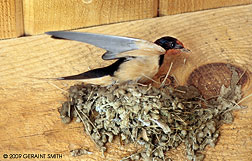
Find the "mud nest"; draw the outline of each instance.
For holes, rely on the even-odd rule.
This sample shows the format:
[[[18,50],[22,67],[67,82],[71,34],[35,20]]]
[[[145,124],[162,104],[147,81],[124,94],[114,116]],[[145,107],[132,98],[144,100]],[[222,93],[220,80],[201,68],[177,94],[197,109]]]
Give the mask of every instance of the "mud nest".
[[[69,92],[68,101],[64,102],[60,111],[60,116],[63,123],[70,123],[73,118],[84,125],[85,131],[91,138],[102,152],[106,152],[106,142],[112,142],[117,135],[124,144],[132,143],[136,143],[143,146],[142,150],[137,151],[133,154],[121,159],[124,160],[171,160],[165,156],[165,152],[177,147],[184,142],[186,149],[186,155],[189,160],[204,160],[204,154],[202,152],[207,145],[214,147],[220,134],[219,127],[225,123],[232,123],[233,119],[232,110],[243,108],[237,104],[241,97],[241,86],[232,83],[229,87],[222,86],[219,95],[209,100],[205,100],[200,94],[197,89],[192,86],[181,86],[174,88],[169,86],[165,86],[159,89],[148,85],[144,86],[135,84],[115,85],[108,87],[104,87],[88,85],[77,85],[70,87]]]

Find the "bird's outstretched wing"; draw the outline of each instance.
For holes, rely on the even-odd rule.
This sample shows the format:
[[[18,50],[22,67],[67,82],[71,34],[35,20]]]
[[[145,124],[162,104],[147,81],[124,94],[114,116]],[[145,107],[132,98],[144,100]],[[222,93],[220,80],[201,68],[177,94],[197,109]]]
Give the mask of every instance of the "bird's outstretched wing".
[[[157,45],[156,44],[145,40],[133,38],[117,36],[98,34],[79,32],[57,31],[53,31],[49,32],[46,32],[46,34],[50,35],[54,38],[61,38],[65,39],[78,41],[90,44],[106,50],[108,51],[101,57],[105,60],[118,59],[118,58],[127,57],[132,57],[132,56],[136,57],[136,54],[136,53],[141,54],[137,56],[146,56],[145,52],[135,52],[131,52],[131,51],[136,50],[142,50],[146,51],[147,54],[161,55],[165,53],[165,50],[161,47]],[[142,54],[140,53],[144,53],[145,54],[140,55]]]

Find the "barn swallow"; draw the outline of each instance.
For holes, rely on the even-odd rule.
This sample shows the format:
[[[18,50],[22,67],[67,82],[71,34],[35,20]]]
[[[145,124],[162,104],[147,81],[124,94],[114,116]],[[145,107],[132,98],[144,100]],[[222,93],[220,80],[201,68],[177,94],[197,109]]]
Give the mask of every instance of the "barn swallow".
[[[132,81],[143,83],[153,77],[158,71],[164,60],[164,56],[169,50],[174,49],[180,50],[183,52],[188,52],[189,50],[185,48],[181,42],[175,38],[167,36],[159,39],[154,42],[152,42],[140,39],[125,37],[107,35],[88,33],[77,32],[57,31],[53,31],[51,32],[46,32],[46,34],[50,35],[54,38],[61,39],[73,40],[91,44],[97,47],[105,49],[107,51],[102,56],[102,60],[112,60],[116,59],[117,61],[110,65],[102,68],[95,69],[76,75],[69,76],[56,78],[58,80],[79,80],[87,84],[93,84],[106,86],[110,85],[114,83],[122,83]]]

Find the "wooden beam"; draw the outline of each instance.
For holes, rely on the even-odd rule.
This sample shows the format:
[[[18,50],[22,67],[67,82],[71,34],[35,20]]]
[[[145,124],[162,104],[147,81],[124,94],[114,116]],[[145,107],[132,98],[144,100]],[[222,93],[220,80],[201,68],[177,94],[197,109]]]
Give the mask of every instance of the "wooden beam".
[[[65,76],[82,72],[92,68],[104,66],[112,62],[103,61],[100,57],[104,51],[93,46],[73,41],[51,39],[48,35],[39,35],[0,41],[0,100],[1,104],[0,109],[0,126],[1,130],[0,137],[0,151],[4,153],[11,154],[44,153],[63,154],[63,160],[118,160],[134,152],[136,148],[132,145],[122,146],[118,140],[113,143],[107,145],[108,150],[105,154],[105,159],[88,136],[84,134],[81,123],[73,123],[66,125],[61,123],[57,109],[65,99],[64,93],[61,89],[65,90],[76,82],[38,80],[33,77],[43,78]],[[175,76],[181,84],[185,84],[188,77],[192,71],[202,65],[210,63],[231,63],[247,70],[250,74],[252,70],[252,47],[252,23],[251,19],[252,15],[252,5],[223,8],[192,13],[183,14],[163,17],[95,27],[79,30],[83,32],[90,32],[135,37],[153,41],[162,36],[168,35],[176,37],[183,42],[185,46],[192,50],[191,55],[183,55],[174,61],[174,64],[170,74]],[[215,160],[227,160],[231,161],[244,160],[251,160],[252,156],[252,107],[252,97],[242,102],[249,108],[235,112],[235,119],[233,124],[229,125],[224,125],[221,129],[221,137],[216,147],[212,148],[208,147],[206,151],[206,161]],[[93,154],[74,158],[69,155],[69,150],[78,147],[88,148]],[[173,150],[166,155],[176,160],[185,160],[183,146],[177,150]],[[246,96],[251,92],[252,77],[249,74],[248,81],[243,88]],[[163,67],[169,69],[169,64]],[[2,155],[0,155],[0,159],[3,160]],[[186,63],[183,62],[186,57]]]
[[[0,39],[18,37],[24,34],[23,22],[22,1],[23,0],[7,0],[3,1],[0,1]]]
[[[251,4],[252,2],[252,0],[208,0],[210,1],[206,0],[160,0],[159,3],[159,14],[160,16],[177,14],[186,12],[190,12],[208,9],[224,7],[231,6],[240,5]]]
[[[24,13],[25,33],[31,35],[45,32],[51,30],[63,30],[80,28],[90,26],[113,23],[118,22],[141,19],[150,18],[157,16],[158,0],[108,0],[104,1],[94,0],[62,0],[58,1],[46,0],[24,0]]]

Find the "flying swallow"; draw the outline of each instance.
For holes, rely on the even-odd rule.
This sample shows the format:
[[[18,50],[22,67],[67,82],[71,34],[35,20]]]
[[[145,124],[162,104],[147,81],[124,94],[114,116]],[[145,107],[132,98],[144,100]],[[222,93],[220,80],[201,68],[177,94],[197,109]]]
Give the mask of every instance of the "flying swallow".
[[[164,60],[164,56],[169,50],[174,49],[180,50],[183,52],[188,52],[189,50],[185,48],[181,42],[175,38],[167,36],[161,38],[155,41],[154,43],[152,42],[140,39],[125,37],[108,35],[89,33],[78,32],[56,31],[46,32],[46,34],[50,35],[54,38],[73,40],[91,44],[97,47],[105,49],[107,52],[104,53],[102,57],[103,60],[112,60],[116,59],[117,61],[110,65],[102,68],[93,69],[83,73],[76,75],[69,76],[56,78],[58,80],[78,80],[83,82],[87,84],[93,84],[106,86],[115,83],[122,83],[132,81],[143,83],[153,77],[158,71]]]

